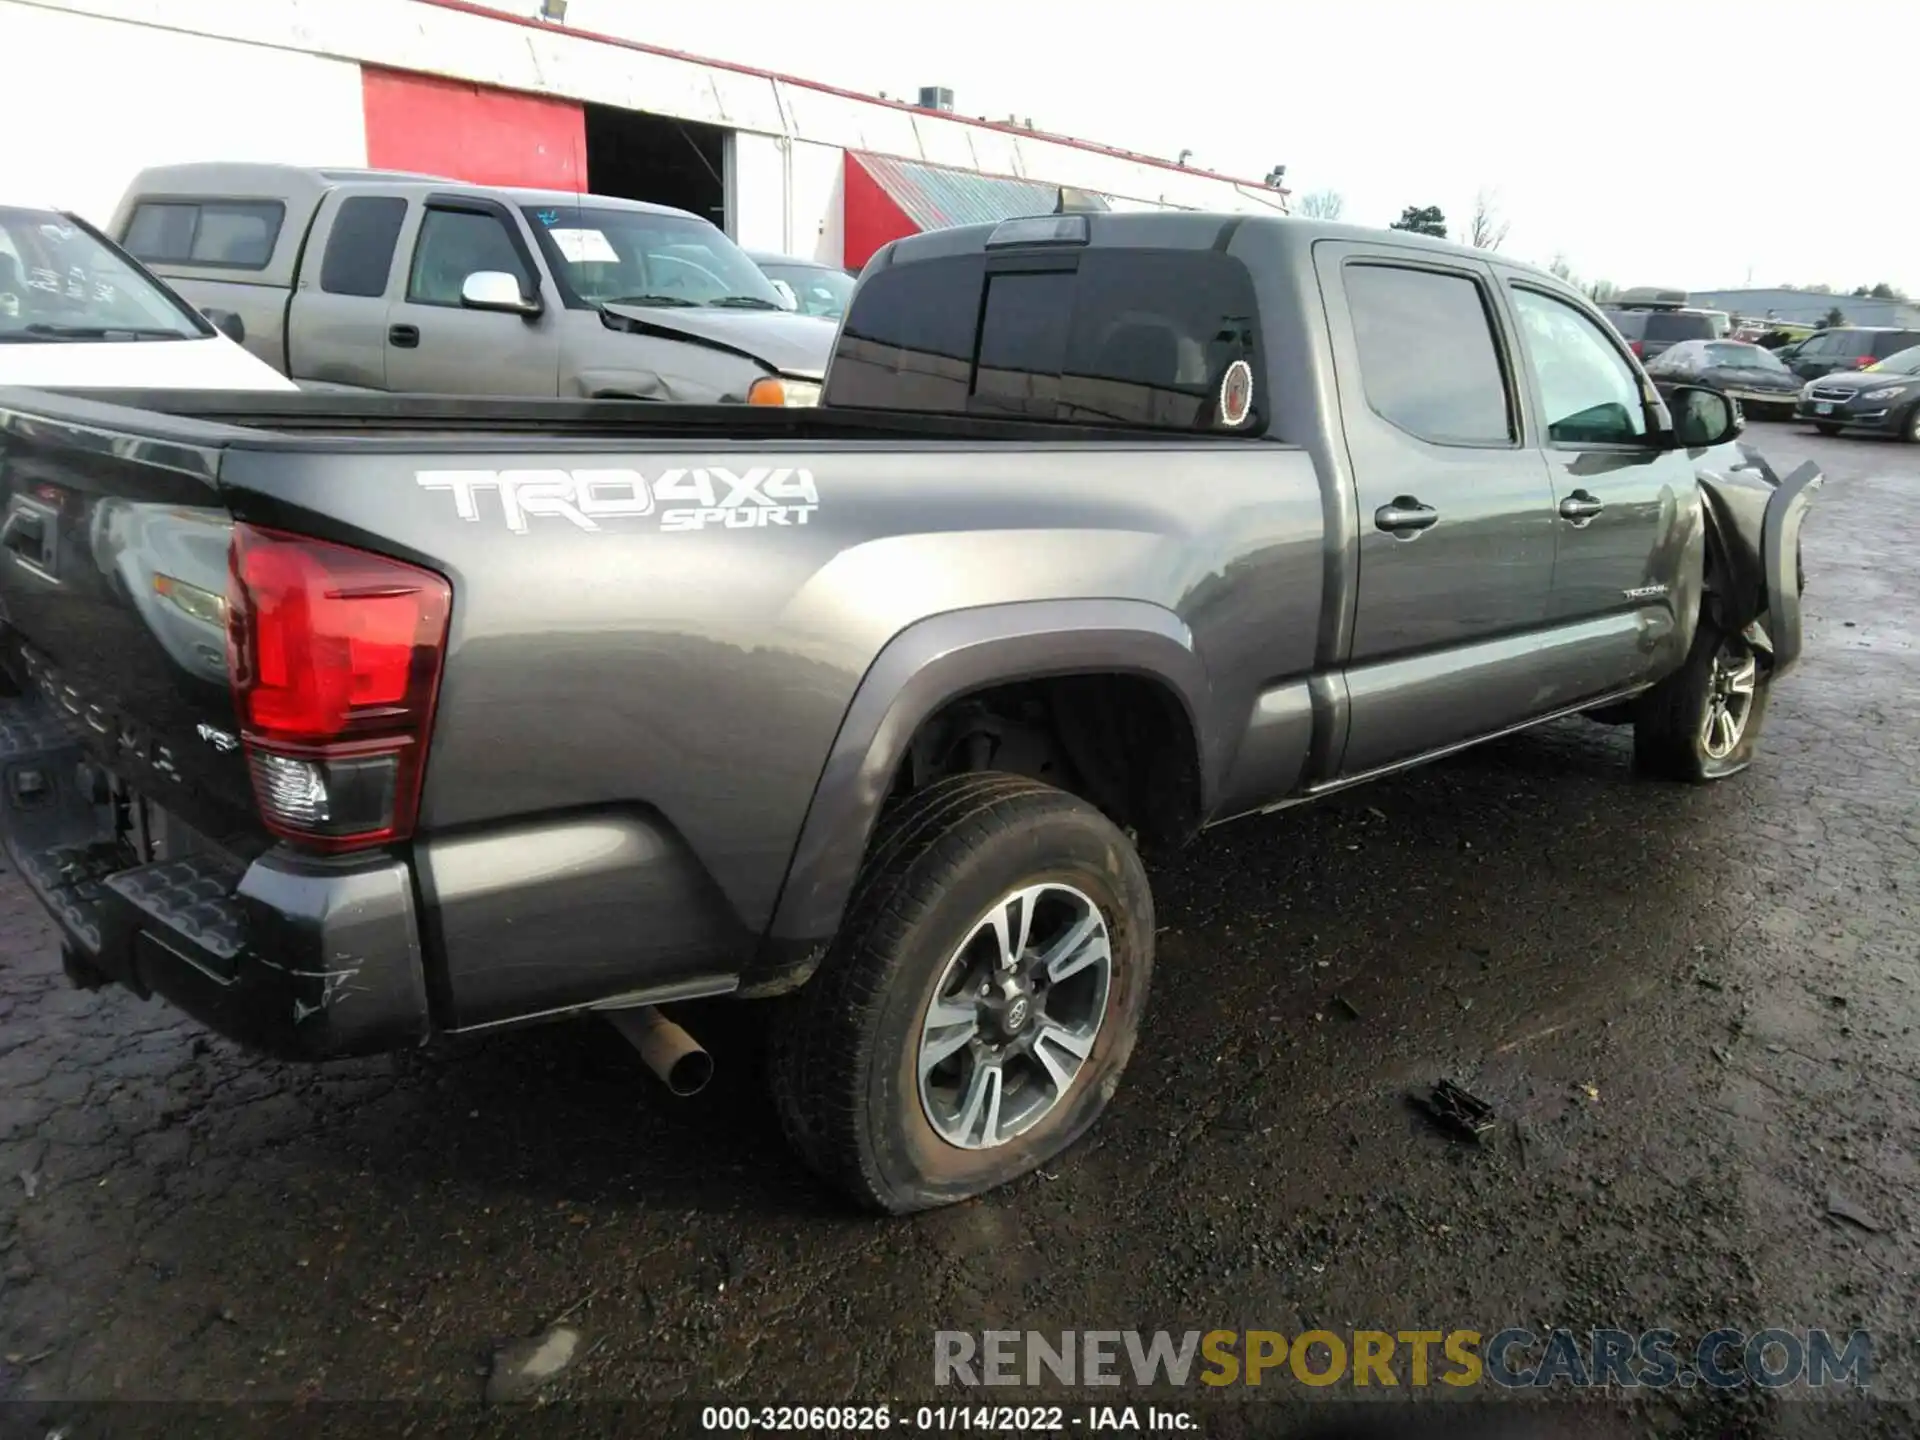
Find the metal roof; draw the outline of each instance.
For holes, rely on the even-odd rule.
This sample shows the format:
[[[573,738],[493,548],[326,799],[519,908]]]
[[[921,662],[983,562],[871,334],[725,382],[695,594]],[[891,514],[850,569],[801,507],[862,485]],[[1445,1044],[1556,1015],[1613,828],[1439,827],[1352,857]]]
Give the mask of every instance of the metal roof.
[[[975,224],[989,224],[1012,218],[1052,214],[1060,198],[1060,186],[1016,178],[986,175],[866,152],[848,152],[922,231]]]

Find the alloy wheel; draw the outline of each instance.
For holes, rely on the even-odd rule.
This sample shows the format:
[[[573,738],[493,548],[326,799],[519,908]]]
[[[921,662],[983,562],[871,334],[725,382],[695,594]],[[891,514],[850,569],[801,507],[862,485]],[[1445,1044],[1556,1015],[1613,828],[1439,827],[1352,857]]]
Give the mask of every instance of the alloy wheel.
[[[1702,723],[1701,740],[1707,756],[1714,761],[1726,760],[1739,746],[1752,713],[1758,680],[1756,654],[1743,641],[1729,637],[1715,654],[1707,688],[1706,713]]]
[[[961,1149],[989,1149],[1007,1143],[1043,1120],[1064,1099],[1090,1055],[1104,1018],[1114,975],[1107,923],[1096,903],[1074,886],[1050,883],[1022,888],[1003,897],[982,916],[951,956],[922,1021],[916,1064],[920,1099],[927,1121],[942,1140]]]

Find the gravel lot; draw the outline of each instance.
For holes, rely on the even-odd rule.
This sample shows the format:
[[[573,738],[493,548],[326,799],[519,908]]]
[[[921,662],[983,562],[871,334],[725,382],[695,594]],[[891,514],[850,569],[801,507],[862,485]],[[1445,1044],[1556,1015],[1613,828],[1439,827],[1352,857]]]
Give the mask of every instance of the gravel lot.
[[[1811,455],[1830,476],[1807,533],[1809,655],[1775,697],[1759,765],[1734,783],[1697,791],[1633,779],[1624,731],[1560,724],[1307,809],[1221,829],[1154,874],[1165,929],[1146,1035],[1108,1118],[1059,1168],[982,1201],[895,1224],[845,1213],[788,1160],[758,1092],[749,1022],[732,1010],[682,1009],[717,1054],[720,1079],[696,1100],[672,1101],[605,1026],[555,1027],[391,1059],[304,1070],[261,1061],[126,993],[67,990],[40,913],[11,875],[0,886],[0,1401],[479,1400],[494,1345],[564,1317],[583,1339],[550,1398],[735,1403],[929,1400],[935,1328],[1497,1329],[1525,1325],[1871,1329],[1878,1405],[1671,1393],[1623,1415],[1588,1395],[1554,1408],[1566,1419],[1637,1434],[1913,1435],[1919,1396],[1920,896],[1920,449],[1757,425],[1754,436],[1782,473]],[[1478,1152],[1440,1137],[1406,1106],[1406,1092],[1446,1074],[1494,1102],[1502,1123]],[[1207,1414],[1211,1434],[1330,1414],[1323,1392],[1272,1386]],[[1878,1228],[1833,1219],[1836,1197]]]

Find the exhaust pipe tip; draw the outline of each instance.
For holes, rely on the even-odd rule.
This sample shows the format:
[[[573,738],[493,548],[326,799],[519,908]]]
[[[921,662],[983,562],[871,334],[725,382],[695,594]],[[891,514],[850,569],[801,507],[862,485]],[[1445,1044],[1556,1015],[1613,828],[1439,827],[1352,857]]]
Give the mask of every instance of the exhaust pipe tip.
[[[715,1068],[710,1054],[685,1030],[652,1005],[602,1012],[638,1053],[643,1062],[671,1094],[685,1099],[706,1089]]]
[[[714,1067],[711,1057],[704,1049],[694,1049],[681,1056],[679,1060],[672,1064],[661,1078],[671,1093],[680,1097],[690,1097],[704,1090],[712,1078]]]

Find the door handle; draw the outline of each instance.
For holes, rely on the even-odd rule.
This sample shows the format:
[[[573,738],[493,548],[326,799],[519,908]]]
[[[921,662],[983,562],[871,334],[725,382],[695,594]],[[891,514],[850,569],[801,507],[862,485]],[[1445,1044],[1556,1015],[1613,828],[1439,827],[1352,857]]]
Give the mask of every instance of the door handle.
[[[1436,523],[1440,517],[1438,511],[1409,496],[1402,495],[1375,510],[1374,523],[1378,529],[1408,538]]]
[[[417,348],[421,336],[418,327],[411,324],[396,324],[389,326],[388,339],[393,346],[401,348]]]
[[[1583,526],[1604,509],[1602,502],[1581,488],[1559,503],[1558,513],[1578,526]]]

